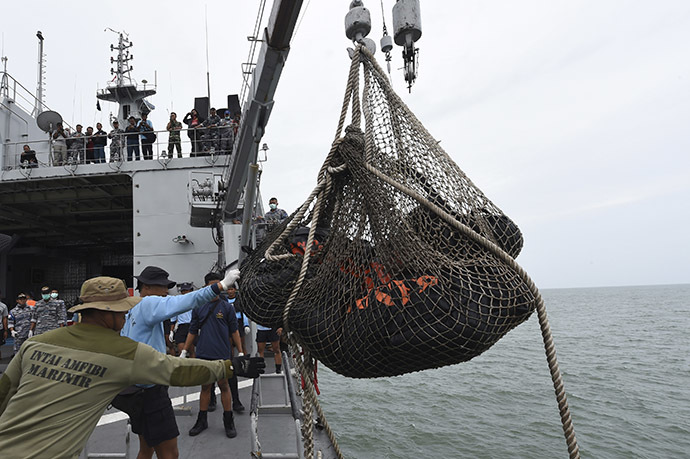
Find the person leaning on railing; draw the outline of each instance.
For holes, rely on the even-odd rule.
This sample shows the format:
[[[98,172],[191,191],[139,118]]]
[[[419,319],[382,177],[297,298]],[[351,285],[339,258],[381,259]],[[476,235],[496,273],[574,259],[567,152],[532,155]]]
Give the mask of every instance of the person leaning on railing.
[[[20,156],[21,167],[26,168],[33,168],[38,167],[38,162],[36,156],[36,152],[29,147],[29,145],[24,145],[23,150]]]
[[[127,161],[132,161],[134,155],[137,161],[140,159],[139,136],[139,129],[136,124],[136,120],[133,115],[128,118],[129,125],[125,129],[126,142],[127,152]]]
[[[217,152],[218,148],[218,131],[217,127],[222,119],[216,114],[216,109],[211,107],[209,117],[203,123],[203,151],[205,155]]]
[[[67,145],[66,140],[68,136],[63,127],[62,123],[57,123],[56,128],[52,135],[53,145],[53,165],[58,166],[63,165],[67,158]]]
[[[94,157],[95,145],[93,136],[94,134],[93,127],[88,126],[86,130],[84,141],[85,143],[85,163],[89,163],[94,161]]]
[[[155,142],[157,137],[154,131],[153,125],[151,121],[147,119],[147,113],[142,113],[141,118],[137,125],[139,129],[142,134],[141,136],[142,154],[144,160],[149,160],[153,159],[153,145]]]
[[[77,124],[75,128],[76,130],[70,137],[70,141],[68,141],[68,158],[70,158],[75,162],[82,163],[84,162],[85,148],[85,143],[84,134],[82,131],[83,125]]]
[[[201,133],[198,128],[201,128],[204,119],[200,117],[195,108],[185,115],[183,122],[189,127],[187,132],[192,144],[191,152],[191,156],[194,157],[202,151],[201,138]]]
[[[93,152],[94,158],[94,162],[99,163],[105,162],[105,147],[107,143],[107,133],[102,129],[102,125],[99,121],[96,125],[96,131],[93,138],[94,148]]]
[[[224,118],[220,121],[219,125],[220,143],[220,154],[231,154],[235,136],[234,131],[234,121],[229,110],[225,110],[224,114]]]

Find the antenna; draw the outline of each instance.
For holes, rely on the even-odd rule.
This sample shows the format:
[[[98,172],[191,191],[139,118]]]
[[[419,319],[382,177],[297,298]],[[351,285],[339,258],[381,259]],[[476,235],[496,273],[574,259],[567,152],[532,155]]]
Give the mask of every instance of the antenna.
[[[36,122],[39,128],[43,131],[48,133],[52,132],[58,123],[62,123],[63,120],[61,116],[58,112],[48,110],[41,113],[36,117]]]
[[[43,49],[44,38],[41,31],[37,31],[36,35],[39,41],[38,58],[37,92],[36,90],[35,105],[33,111],[32,116],[38,116],[43,111],[44,101],[44,88],[45,80],[44,59],[45,55]]]
[[[4,54],[1,58],[3,65],[3,69],[2,78],[0,81],[0,94],[8,98],[9,90],[9,83],[7,73],[7,64],[8,58]]]
[[[127,32],[119,32],[109,27],[108,27],[103,31],[110,31],[116,33],[118,36],[118,44],[116,45],[110,44],[111,51],[117,50],[117,56],[110,59],[111,64],[116,64],[116,68],[111,68],[111,74],[115,75],[113,79],[118,87],[124,86],[126,82],[132,84],[130,73],[134,68],[128,63],[133,59],[133,55],[128,50],[134,45],[129,39]]]
[[[208,34],[207,8],[207,5],[205,5],[205,24],[206,46],[206,53],[207,75],[207,94],[209,103],[209,107],[211,106],[210,89],[210,81],[209,58]],[[209,113],[206,113],[207,118],[209,115]]]

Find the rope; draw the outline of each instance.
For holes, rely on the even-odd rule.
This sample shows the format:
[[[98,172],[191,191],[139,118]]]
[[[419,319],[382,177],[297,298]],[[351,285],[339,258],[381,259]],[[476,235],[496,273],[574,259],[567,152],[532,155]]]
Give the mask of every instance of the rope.
[[[296,256],[291,254],[274,255],[275,251],[303,219],[311,207],[310,227],[299,275],[282,312],[283,327],[286,331],[293,355],[298,356],[296,360],[297,367],[305,383],[304,400],[305,421],[302,432],[306,457],[312,458],[314,453],[313,430],[313,411],[316,411],[333,445],[338,457],[342,457],[335,435],[325,418],[314,388],[313,357],[307,348],[298,342],[298,337],[290,331],[288,320],[289,312],[302,287],[309,265],[318,220],[325,200],[332,188],[332,176],[346,169],[346,164],[332,165],[334,155],[343,140],[341,136],[348,110],[352,107],[352,126],[360,127],[362,111],[365,118],[365,165],[368,171],[387,184],[417,201],[468,238],[484,247],[497,258],[516,272],[523,280],[534,297],[547,359],[553,383],[566,441],[571,459],[580,457],[571,417],[543,299],[534,282],[510,255],[492,241],[471,229],[421,194],[382,172],[373,165],[375,149],[373,124],[375,116],[368,101],[372,75],[364,71],[364,85],[361,106],[359,95],[359,64],[363,61],[364,67],[386,77],[371,54],[358,45],[352,56],[352,61],[337,130],[330,150],[319,172],[317,185],[279,236],[266,250],[265,257],[269,262]],[[404,110],[408,122],[421,134],[428,145],[435,145],[436,142],[407,107],[392,90],[386,78],[382,88],[387,97]],[[300,358],[300,347],[304,353]]]
[[[311,256],[311,251],[318,220],[325,196],[329,193],[332,185],[331,174],[336,174],[346,169],[346,163],[333,167],[330,163],[342,140],[341,136],[350,103],[352,103],[353,116],[352,124],[358,127],[361,125],[361,112],[358,95],[359,59],[353,59],[351,65],[346,89],[336,134],[330,150],[318,174],[319,179],[315,188],[283,231],[269,247],[266,251],[265,258],[270,261],[274,261],[293,256],[289,254],[281,255],[274,255],[275,250],[303,218],[312,203],[316,199],[310,221],[310,228],[300,271],[298,278],[283,311],[283,327],[288,335],[292,354],[298,356],[300,347],[295,335],[290,332],[288,317],[290,309],[302,286],[308,267]],[[305,383],[305,391],[303,408],[305,419],[302,432],[305,451],[305,457],[313,458],[313,410],[315,409],[339,459],[343,457],[334,432],[328,423],[315,391],[312,359],[307,348],[302,347],[303,357],[297,357],[296,361],[297,367]]]
[[[535,297],[536,307],[545,349],[546,357],[553,383],[564,433],[569,453],[571,459],[580,458],[579,451],[562,378],[559,368],[554,344],[544,302],[539,290],[524,269],[502,249],[491,241],[457,220],[452,216],[417,192],[399,183],[381,172],[369,163],[373,155],[373,140],[370,127],[373,122],[373,117],[369,105],[364,103],[364,113],[367,127],[365,141],[367,169],[380,179],[419,202],[435,213],[445,221],[466,236],[485,247],[507,265],[514,269],[527,284]],[[357,51],[364,54],[368,59],[365,65],[370,64],[379,75],[385,75],[367,49],[359,47]],[[383,85],[386,93],[397,101],[411,114],[405,105],[387,85]],[[415,116],[411,116],[411,121],[420,132],[428,133]],[[366,94],[368,85],[364,85]]]

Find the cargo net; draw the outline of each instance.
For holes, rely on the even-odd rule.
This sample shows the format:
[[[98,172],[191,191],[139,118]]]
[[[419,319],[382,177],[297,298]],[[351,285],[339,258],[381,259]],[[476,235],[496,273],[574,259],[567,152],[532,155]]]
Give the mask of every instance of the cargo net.
[[[520,253],[523,241],[519,227],[483,194],[443,150],[391,88],[388,79],[371,57],[354,58],[335,142],[319,174],[317,187],[302,207],[271,232],[243,264],[239,300],[245,313],[257,323],[289,331],[301,346],[334,371],[349,377],[364,378],[391,376],[463,362],[482,354],[514,327],[528,319],[535,307],[535,293],[509,262]],[[352,104],[352,122],[341,138],[346,111]],[[360,129],[362,111],[365,122],[364,132]],[[360,78],[364,83],[360,103]]]

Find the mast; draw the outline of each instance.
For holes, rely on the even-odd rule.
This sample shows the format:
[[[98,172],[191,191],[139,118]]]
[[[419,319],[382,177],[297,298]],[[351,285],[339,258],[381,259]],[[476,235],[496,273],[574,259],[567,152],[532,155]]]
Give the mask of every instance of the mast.
[[[144,98],[156,94],[156,85],[152,88],[146,85],[147,81],[142,79],[143,87],[139,88],[131,75],[133,68],[131,62],[134,58],[130,51],[133,45],[126,32],[120,32],[107,27],[105,30],[118,34],[118,43],[110,45],[110,49],[117,52],[115,56],[111,56],[110,61],[113,66],[110,70],[111,75],[114,75],[106,88],[97,92],[97,99],[118,103],[119,107],[117,118],[123,123],[130,115],[140,119],[142,113],[148,113],[155,108]]]
[[[36,35],[39,41],[38,56],[38,65],[37,86],[34,109],[31,116],[36,117],[43,112],[43,107],[45,103],[44,98],[45,71],[44,68],[44,57],[45,57],[43,48],[44,38],[41,31],[37,31]]]

